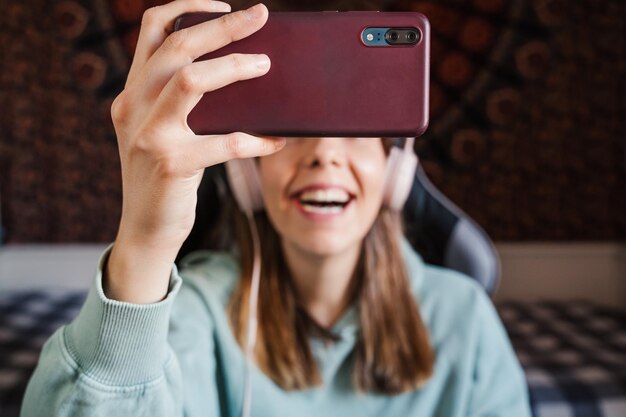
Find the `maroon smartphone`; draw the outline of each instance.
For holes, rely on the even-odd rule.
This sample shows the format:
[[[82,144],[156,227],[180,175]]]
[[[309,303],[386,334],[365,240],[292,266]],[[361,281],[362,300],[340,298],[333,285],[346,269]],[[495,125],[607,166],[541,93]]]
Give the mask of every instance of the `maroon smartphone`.
[[[235,53],[263,53],[269,56],[272,66],[267,73],[256,78],[238,81],[216,90],[207,92],[188,116],[188,125],[197,134],[224,134],[240,130],[253,135],[320,137],[417,137],[426,130],[428,123],[428,107],[430,28],[426,17],[418,12],[335,11],[313,12],[270,12],[264,27],[251,35],[198,58],[204,60]],[[176,20],[175,31],[225,15],[221,13],[187,13]]]

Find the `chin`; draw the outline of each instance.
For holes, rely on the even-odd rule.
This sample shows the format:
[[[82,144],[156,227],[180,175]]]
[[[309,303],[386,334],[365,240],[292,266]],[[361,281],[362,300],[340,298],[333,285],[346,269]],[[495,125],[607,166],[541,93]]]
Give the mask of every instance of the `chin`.
[[[307,236],[291,237],[286,237],[287,241],[298,248],[300,250],[314,256],[331,256],[340,254],[351,248],[356,244],[360,244],[360,240],[347,239],[345,235],[334,233],[317,233],[313,232],[306,235]]]

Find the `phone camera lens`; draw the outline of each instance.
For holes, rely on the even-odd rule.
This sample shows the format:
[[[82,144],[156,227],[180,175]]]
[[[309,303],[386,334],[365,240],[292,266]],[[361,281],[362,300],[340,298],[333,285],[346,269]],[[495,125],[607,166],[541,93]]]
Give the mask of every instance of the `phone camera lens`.
[[[392,31],[388,31],[385,35],[386,40],[389,41],[397,41],[399,37],[398,33],[396,31],[390,30]]]
[[[417,38],[417,36],[415,32],[407,32],[406,36],[408,40],[412,42],[416,40]]]

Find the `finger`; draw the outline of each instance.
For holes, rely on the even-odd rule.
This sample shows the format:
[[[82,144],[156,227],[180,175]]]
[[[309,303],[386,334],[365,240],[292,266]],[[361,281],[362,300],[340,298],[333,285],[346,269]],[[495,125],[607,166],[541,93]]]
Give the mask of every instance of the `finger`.
[[[218,18],[172,33],[151,57],[142,70],[145,75],[144,79],[152,81],[154,85],[145,86],[148,96],[144,99],[149,100],[155,99],[150,94],[158,94],[168,81],[178,69],[193,62],[197,58],[228,44],[248,36],[260,29],[268,19],[268,10],[261,2],[252,8],[259,6],[260,14],[255,17],[251,17],[246,10],[229,13]],[[156,78],[154,74],[160,74]]]
[[[226,14],[199,24],[185,28],[171,34],[167,38],[155,53],[159,57],[165,55],[164,59],[178,59],[183,58],[190,62],[201,56],[254,33],[264,25],[268,17],[268,11],[264,3],[259,3],[254,6],[244,10]]]
[[[126,84],[132,81],[140,70],[172,31],[174,23],[177,17],[183,14],[193,12],[230,12],[231,8],[229,4],[221,1],[193,0],[176,0],[161,6],[156,6],[146,10],[143,15],[140,31],[134,56],[129,73]]]
[[[219,135],[197,136],[188,141],[184,141],[177,146],[182,147],[182,154],[189,163],[197,170],[228,161],[232,159],[249,158],[268,155],[277,152],[285,146],[285,139],[280,137],[259,137],[240,132],[235,132],[225,135]]]
[[[224,86],[240,80],[250,79],[266,74],[272,64],[266,54],[244,54],[234,53],[224,56],[205,61],[195,62],[178,70],[165,86],[155,102],[155,120],[168,121],[178,123],[182,126],[188,128],[187,121],[188,115],[199,101],[204,93],[216,90]],[[263,62],[268,63],[264,67]]]

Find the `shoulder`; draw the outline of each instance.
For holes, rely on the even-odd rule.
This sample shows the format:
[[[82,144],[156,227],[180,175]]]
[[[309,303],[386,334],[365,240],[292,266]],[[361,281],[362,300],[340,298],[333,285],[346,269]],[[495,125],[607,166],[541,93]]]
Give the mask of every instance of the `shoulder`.
[[[489,297],[477,281],[463,273],[444,267],[426,263],[407,243],[404,247],[404,255],[412,291],[425,324],[429,329],[433,344],[443,349],[460,349],[479,342],[486,322],[498,321],[497,313]]]
[[[424,319],[428,323],[435,338],[443,340],[456,334],[469,338],[478,334],[478,326],[484,315],[490,313],[491,301],[481,286],[469,276],[453,270],[435,265],[425,264],[422,286],[416,294]]]
[[[191,310],[209,310],[215,314],[223,314],[231,295],[239,278],[239,261],[235,254],[224,251],[199,250],[191,253],[182,258],[177,267],[178,274],[182,280],[182,284],[174,306],[175,314],[185,315]]]
[[[448,307],[454,311],[468,313],[475,310],[484,308],[485,302],[491,303],[485,291],[478,282],[469,276],[460,272],[444,267],[425,263],[422,284],[416,294],[419,298],[421,302],[428,302],[431,304],[435,304],[440,308]]]
[[[413,294],[425,315],[432,315],[436,311],[438,316],[450,316],[467,315],[485,307],[485,303],[491,303],[486,293],[477,281],[463,273],[444,267],[426,263],[419,253],[415,251],[405,237],[402,241],[402,250],[408,277]]]

